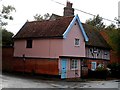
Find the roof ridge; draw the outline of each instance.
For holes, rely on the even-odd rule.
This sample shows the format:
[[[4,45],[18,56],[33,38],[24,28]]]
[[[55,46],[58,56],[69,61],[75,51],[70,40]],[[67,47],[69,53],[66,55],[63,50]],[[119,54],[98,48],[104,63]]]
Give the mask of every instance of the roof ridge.
[[[50,21],[48,20],[42,20],[40,21],[29,21],[28,23],[40,22]]]
[[[37,20],[31,21],[27,21],[27,23],[30,23],[41,22],[53,21],[58,20],[64,18],[72,18],[76,16],[62,16],[60,17],[59,17],[54,20],[48,20],[50,19],[46,20],[36,21]]]

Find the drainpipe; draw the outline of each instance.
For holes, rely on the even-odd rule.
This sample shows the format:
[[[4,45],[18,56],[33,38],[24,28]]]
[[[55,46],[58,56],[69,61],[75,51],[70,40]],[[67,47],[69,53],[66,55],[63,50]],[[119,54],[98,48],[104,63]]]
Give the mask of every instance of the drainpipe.
[[[81,79],[82,77],[82,58],[81,61],[81,71],[80,69],[81,73]]]
[[[25,72],[25,54],[23,54],[23,60],[24,68],[23,75]]]
[[[82,64],[83,59],[81,59],[81,79],[82,77],[82,70],[83,62]]]

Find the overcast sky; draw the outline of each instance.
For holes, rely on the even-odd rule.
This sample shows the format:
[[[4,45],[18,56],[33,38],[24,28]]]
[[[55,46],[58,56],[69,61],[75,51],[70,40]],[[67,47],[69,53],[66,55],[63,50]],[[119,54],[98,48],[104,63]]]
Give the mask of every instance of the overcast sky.
[[[3,5],[11,5],[15,7],[17,12],[13,13],[14,20],[13,21],[9,21],[9,25],[5,28],[8,28],[6,29],[14,33],[15,35],[24,24],[27,20],[32,21],[33,21],[33,16],[37,13],[43,15],[46,13],[52,14],[52,13],[63,16],[63,10],[64,6],[54,2],[55,1],[59,2],[66,5],[66,2],[67,0],[1,0],[0,2],[0,6]],[[120,1],[120,0],[68,0],[69,1],[73,3],[73,8],[76,8],[95,15],[99,14],[101,17],[109,19],[114,21],[114,18],[117,17],[118,17],[118,1]],[[83,22],[84,23],[87,19],[92,18],[94,17],[92,16],[79,11],[75,10],[75,14],[78,14],[80,18],[81,22]],[[112,24],[110,23],[112,22],[104,21],[106,25]]]

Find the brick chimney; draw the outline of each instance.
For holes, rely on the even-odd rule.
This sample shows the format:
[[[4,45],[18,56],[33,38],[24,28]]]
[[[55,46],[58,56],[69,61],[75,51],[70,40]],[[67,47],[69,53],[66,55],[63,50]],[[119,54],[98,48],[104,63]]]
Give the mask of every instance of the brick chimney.
[[[74,9],[72,7],[72,3],[71,3],[68,1],[67,0],[66,7],[64,7],[64,16],[73,16],[74,14]]]

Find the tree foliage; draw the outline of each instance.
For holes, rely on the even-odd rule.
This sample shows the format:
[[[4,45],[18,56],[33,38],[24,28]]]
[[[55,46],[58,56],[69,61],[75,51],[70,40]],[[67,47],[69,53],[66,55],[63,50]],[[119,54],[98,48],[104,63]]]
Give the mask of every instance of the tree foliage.
[[[13,33],[8,31],[4,29],[3,31],[2,29],[2,46],[11,46],[13,43],[12,37],[14,34]]]
[[[106,30],[105,31],[109,38],[109,40],[107,40],[108,43],[116,53],[117,56],[120,56],[119,53],[120,55],[120,30],[119,29],[111,28],[106,28]]]
[[[120,78],[120,63],[110,63],[110,65],[109,63],[107,67],[110,68],[111,76],[116,78]]]
[[[120,19],[116,17],[114,18],[116,19],[114,19],[120,28]]]
[[[92,19],[91,18],[88,20],[86,20],[86,24],[88,24],[94,26],[99,30],[101,30],[105,28],[105,26],[103,22],[101,21],[103,20],[102,17],[101,17],[98,15],[96,16]]]
[[[116,28],[116,27],[112,22],[111,25],[107,26],[106,29],[107,30],[117,29]]]
[[[11,20],[13,20],[13,17],[11,16],[11,12],[15,11],[15,8],[9,5],[8,6],[4,6],[3,4],[2,9],[1,11],[0,9],[0,26],[3,26],[8,24],[9,23],[3,21],[6,19]]]
[[[9,46],[13,43],[12,39],[13,33],[8,31],[4,28],[2,27],[4,26],[8,24],[9,23],[4,21],[7,20],[13,20],[13,18],[11,14],[11,12],[15,11],[15,8],[11,6],[10,5],[6,6],[5,7],[4,4],[0,10],[0,46],[7,46],[5,45]]]
[[[37,14],[34,16],[33,16],[35,21],[37,21],[48,20],[50,16],[50,14],[48,13],[44,14],[43,16],[39,14]]]
[[[112,32],[108,32],[111,34],[109,34],[111,41],[114,45],[114,48],[113,48],[116,52],[118,56],[120,53],[120,30],[116,30],[118,29],[114,30],[110,31]]]

